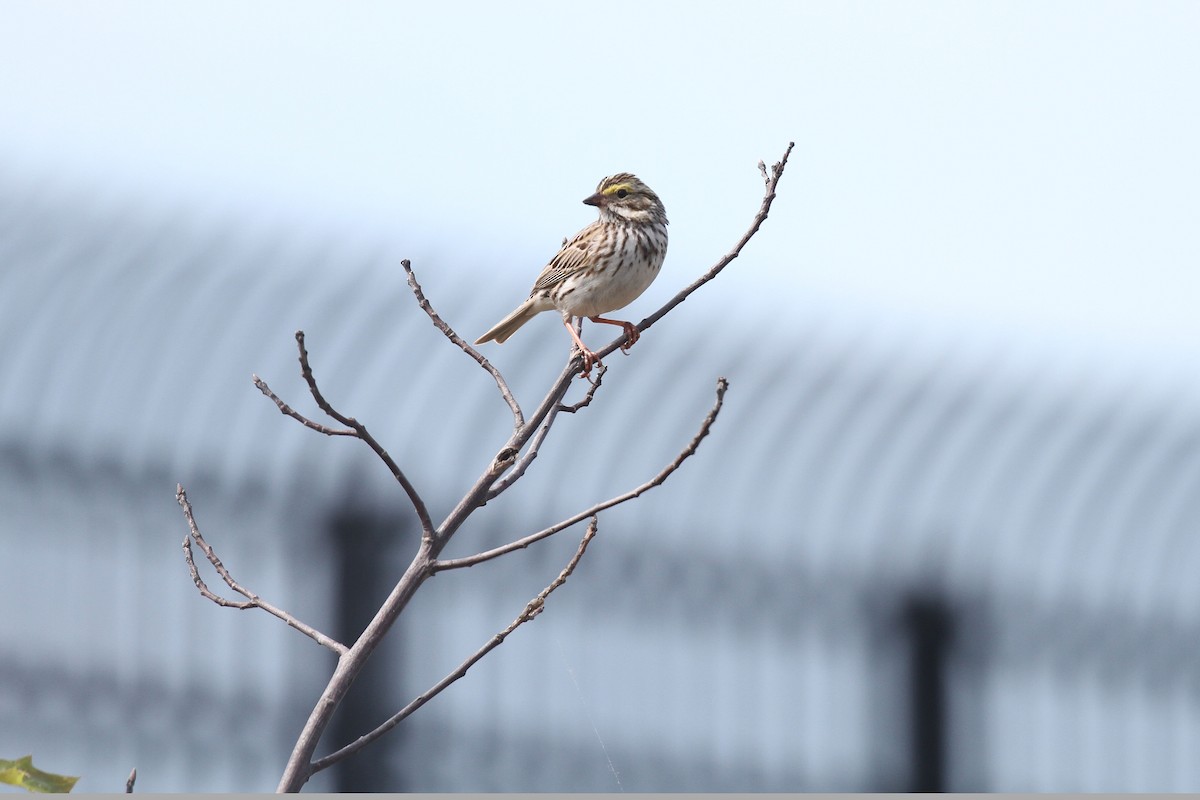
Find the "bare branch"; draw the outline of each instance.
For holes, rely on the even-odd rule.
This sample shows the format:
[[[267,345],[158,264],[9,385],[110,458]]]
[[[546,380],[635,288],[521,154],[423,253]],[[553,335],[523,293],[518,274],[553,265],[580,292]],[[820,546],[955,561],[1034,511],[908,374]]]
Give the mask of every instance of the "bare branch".
[[[196,567],[192,550],[191,538],[189,534],[183,541],[184,557],[193,580],[201,595],[222,607],[241,609],[254,608],[258,606],[252,601],[230,601],[212,592],[200,576]],[[210,564],[216,558],[215,554],[210,560]]]
[[[525,423],[516,425],[512,434],[486,468],[436,529],[429,527],[412,562],[352,648],[341,658],[294,745],[278,787],[278,791],[300,791],[318,762],[324,767],[333,762],[312,760],[316,748],[333,715],[358,673],[426,578],[440,570],[470,566],[525,547],[599,511],[627,501],[662,483],[685,460],[693,454],[719,413],[727,383],[722,379],[718,381],[717,400],[694,440],[675,461],[652,480],[619,497],[600,503],[549,529],[514,542],[504,547],[464,559],[439,562],[437,556],[470,516],[493,496],[492,491],[508,484],[496,484],[506,472],[519,464],[518,457],[529,443],[543,444],[547,426],[552,422],[582,365],[582,357],[574,354]],[[639,331],[645,331],[728,265],[762,226],[775,196],[775,192],[792,148],[790,143],[781,161],[773,167],[773,174],[767,177],[764,198],[748,230],[730,251],[716,265],[639,324]],[[463,342],[459,346],[491,372],[490,364]],[[624,344],[623,335],[598,352],[603,357]],[[537,452],[536,448],[524,455],[522,467],[527,467]],[[443,332],[456,342],[447,325]],[[302,367],[306,367],[302,344]],[[430,316],[441,330],[435,315]]]
[[[132,793],[137,776],[137,771],[134,767],[128,777],[125,786],[125,793]]]
[[[560,397],[546,415],[536,433],[530,440],[524,454],[516,459],[510,471],[490,488],[486,495],[486,501],[490,501],[505,491],[524,475],[528,468],[537,457],[541,446],[544,442],[559,412],[575,413],[590,404],[608,368],[600,364],[596,373],[596,381],[590,385],[584,399],[570,406],[562,405]],[[569,373],[563,394],[571,384]],[[569,369],[573,362],[568,362]]]
[[[424,295],[421,287],[417,281],[409,260],[405,259],[400,262],[408,277],[408,283],[414,294],[420,307],[425,311],[435,326],[451,341],[477,362],[480,366],[490,373],[495,381],[503,398],[512,412],[515,429],[524,425],[524,416],[506,381],[498,369],[453,330],[434,310]]]
[[[364,425],[351,417],[347,417],[336,411],[321,393],[318,387],[310,364],[303,331],[297,331],[295,335],[298,347],[302,376],[306,382],[315,401],[324,412],[339,422],[353,429],[355,436],[365,442],[385,464],[408,496],[421,524],[423,538],[431,538],[434,534],[433,524],[425,503],[411,482],[390,455],[370,433]]]
[[[252,378],[255,385],[262,393],[272,400],[283,414],[298,421],[308,428],[329,436],[348,436],[357,437],[358,433],[354,429],[345,428],[337,429],[322,425],[299,413],[279,398],[257,374],[253,374]]]
[[[573,414],[590,405],[608,368],[604,364],[598,364],[594,382],[589,380],[590,385],[583,399],[569,406],[559,402],[549,412],[535,434],[530,440],[524,454],[517,459],[510,471],[487,492],[486,499],[490,501],[502,493],[522,477],[537,456],[541,445],[545,440],[558,413],[564,412]]]
[[[184,557],[193,580],[201,595],[220,606],[240,609],[259,608],[283,621],[288,625],[341,656],[348,651],[347,647],[264,600],[234,580],[213,549],[203,537],[195,520],[192,508],[182,485],[177,485],[177,501],[182,509],[189,527],[189,534],[183,541]],[[230,589],[247,598],[247,601],[231,601],[212,592],[201,577],[194,561],[192,546],[193,539],[200,548],[211,565]]]
[[[594,505],[548,528],[496,548],[463,558],[435,561],[431,567],[432,572],[470,567],[529,546],[604,510],[636,498],[647,491],[660,485],[690,457],[696,452],[702,440],[707,436],[723,405],[724,396],[729,382],[723,377],[718,379],[714,404],[703,421],[696,435],[674,460],[650,480],[623,494]]]
[[[321,392],[316,382],[310,363],[305,341],[305,335],[303,330],[297,330],[294,336],[297,343],[302,376],[319,408],[328,415],[344,425],[354,427],[352,419],[343,415],[334,409]]]
[[[551,583],[529,602],[518,617],[445,677],[375,729],[329,755],[314,762],[311,766],[310,775],[332,766],[378,739],[452,684],[466,675],[470,668],[503,642],[515,630],[541,613],[549,595],[566,582],[567,578],[572,574],[597,532],[599,519],[594,515],[575,553],[566,566]]]
[[[486,502],[490,501],[505,491],[521,478],[538,455],[540,448],[547,436],[558,412],[557,408],[547,417],[530,442],[524,454],[514,460],[512,468],[486,492]]]
[[[602,363],[597,365],[597,369],[594,382],[589,380],[590,386],[583,399],[569,406],[560,403],[557,408],[557,411],[573,414],[590,405],[594,397],[596,392],[600,387],[603,377],[608,368]]]
[[[555,409],[571,386],[573,379],[579,368],[579,361],[574,356],[567,363],[537,408],[521,427],[515,429],[509,439],[500,449],[490,464],[439,525],[434,539],[438,553],[473,512],[487,503],[495,494],[491,494],[491,489],[502,475],[517,463],[518,456],[527,443],[537,435],[539,428],[552,413],[557,413]]]
[[[549,390],[527,421],[525,425],[515,431],[507,444],[519,451],[535,436],[538,429],[549,417],[557,413],[557,408],[569,390],[582,364],[581,356],[575,355],[570,358]]]

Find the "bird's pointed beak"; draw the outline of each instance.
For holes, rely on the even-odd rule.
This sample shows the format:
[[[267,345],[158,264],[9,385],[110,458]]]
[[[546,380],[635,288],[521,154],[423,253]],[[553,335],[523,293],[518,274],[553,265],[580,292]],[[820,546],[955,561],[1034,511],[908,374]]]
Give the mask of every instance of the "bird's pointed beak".
[[[602,205],[602,195],[598,192],[597,192],[584,199],[582,202],[588,205],[599,207]]]

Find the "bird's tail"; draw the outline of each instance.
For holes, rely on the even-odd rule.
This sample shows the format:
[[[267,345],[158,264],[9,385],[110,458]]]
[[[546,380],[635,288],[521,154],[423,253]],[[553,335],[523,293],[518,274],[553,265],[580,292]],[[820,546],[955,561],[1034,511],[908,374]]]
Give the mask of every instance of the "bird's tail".
[[[536,307],[537,303],[536,299],[531,297],[475,341],[474,344],[479,345],[493,340],[500,344],[504,342],[514,333],[543,309]]]

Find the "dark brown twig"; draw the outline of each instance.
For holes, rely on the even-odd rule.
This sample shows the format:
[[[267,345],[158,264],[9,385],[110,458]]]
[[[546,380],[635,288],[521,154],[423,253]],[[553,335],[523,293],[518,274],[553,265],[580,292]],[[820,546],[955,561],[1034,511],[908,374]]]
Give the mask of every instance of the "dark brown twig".
[[[470,556],[454,559],[435,561],[431,567],[432,572],[470,567],[521,549],[557,533],[599,512],[634,499],[649,490],[660,485],[690,457],[695,453],[703,439],[707,436],[723,405],[724,396],[729,382],[723,377],[718,379],[714,404],[701,424],[698,432],[677,457],[654,477],[630,491],[596,504],[552,526],[499,547]]]
[[[514,427],[519,428],[524,424],[524,416],[506,381],[498,369],[453,330],[450,325],[440,318],[424,295],[421,287],[417,281],[409,260],[405,259],[400,262],[408,277],[408,283],[416,298],[419,306],[428,315],[435,326],[452,342],[473,359],[493,377],[503,398],[508,405],[513,415]]]
[[[593,515],[586,531],[574,555],[557,577],[530,602],[516,619],[447,675],[375,729],[329,755],[314,762],[311,766],[311,774],[328,768],[378,739],[452,684],[466,675],[469,669],[502,643],[515,630],[541,613],[549,595],[566,582],[583,556],[589,544],[596,535],[598,526],[598,517]]]
[[[370,433],[365,426],[352,417],[348,417],[335,410],[319,390],[310,364],[303,331],[297,331],[295,335],[298,347],[302,375],[314,399],[322,411],[342,424],[352,428],[355,436],[365,442],[385,464],[407,495],[421,524],[423,538],[431,538],[434,533],[433,523],[423,500],[413,485],[390,455]]]
[[[259,608],[283,621],[288,625],[341,656],[347,652],[347,647],[266,601],[234,580],[232,576],[202,535],[195,520],[192,508],[182,485],[177,485],[177,501],[182,509],[189,527],[189,533],[183,541],[184,556],[192,578],[201,595],[220,606],[240,609]],[[235,592],[247,598],[247,601],[232,601],[213,593],[201,577],[194,561],[192,546],[193,540],[228,587]]]

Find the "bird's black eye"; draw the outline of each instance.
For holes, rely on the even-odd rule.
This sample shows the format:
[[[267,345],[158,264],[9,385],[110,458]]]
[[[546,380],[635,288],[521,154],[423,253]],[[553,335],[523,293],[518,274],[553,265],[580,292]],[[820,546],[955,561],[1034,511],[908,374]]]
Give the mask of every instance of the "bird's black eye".
[[[623,199],[628,196],[629,192],[625,189],[619,189],[617,192],[617,197]]]

